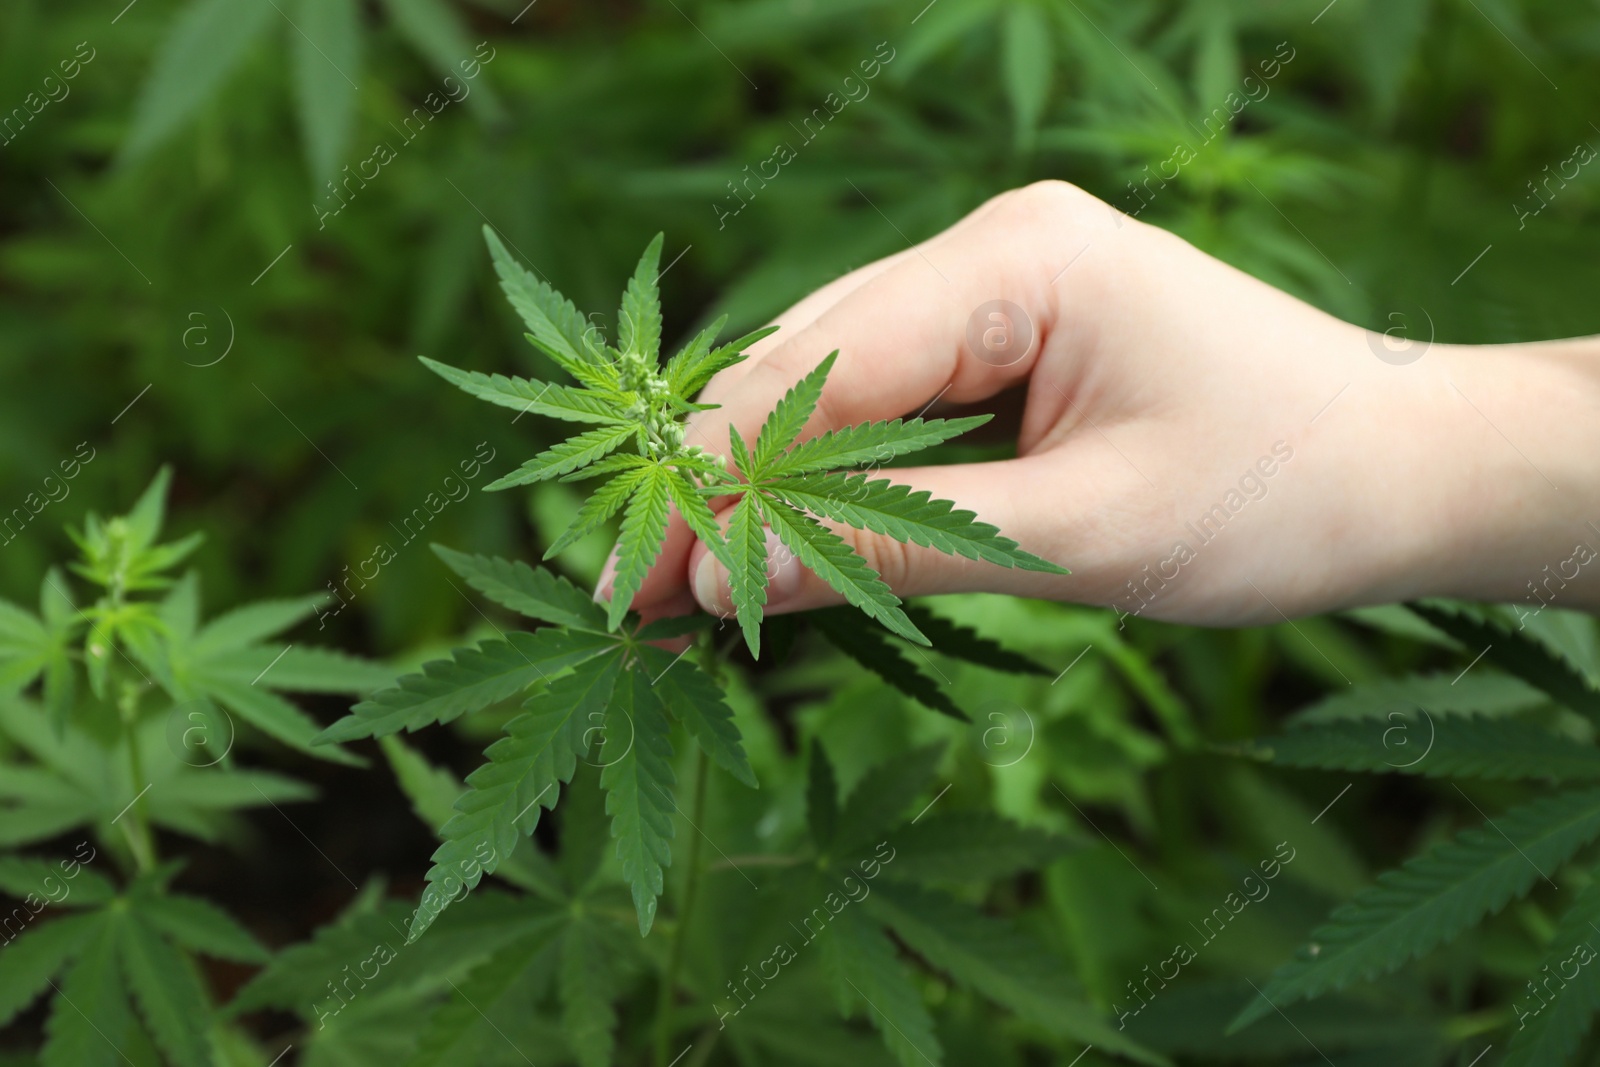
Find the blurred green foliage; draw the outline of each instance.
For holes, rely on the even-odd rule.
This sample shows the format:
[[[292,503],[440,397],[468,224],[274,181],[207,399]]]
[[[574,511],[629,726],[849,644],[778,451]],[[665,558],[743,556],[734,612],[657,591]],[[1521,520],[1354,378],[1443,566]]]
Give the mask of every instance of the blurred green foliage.
[[[950,224],[992,194],[1041,177],[1066,179],[1341,317],[1450,342],[1494,342],[1600,332],[1600,307],[1582,270],[1600,234],[1595,173],[1547,186],[1580,144],[1600,145],[1600,10],[1558,0],[1298,0],[1268,5],[1212,0],[650,0],[478,0],[9,1],[0,14],[0,515],[0,595],[32,604],[47,566],[70,552],[61,529],[134,497],[163,463],[175,467],[170,528],[208,535],[193,557],[212,603],[346,590],[383,544],[397,551],[315,638],[401,658],[485,622],[422,543],[535,560],[579,503],[563,485],[488,497],[465,463],[499,476],[545,432],[442,391],[413,357],[550,378],[500,298],[478,234],[485,224],[581,308],[607,309],[645,239],[665,230],[666,337],[677,342],[721,313],[751,329],[820,283]],[[1116,622],[1101,610],[967,597],[943,609],[1066,672],[1055,684],[940,662],[954,699],[979,721],[968,736],[820,647],[761,677],[732,676],[738,720],[763,789],[758,802],[712,775],[705,832],[735,855],[780,852],[805,832],[805,743],[825,746],[844,792],[915,744],[948,740],[946,803],[1081,837],[1086,847],[1034,874],[968,891],[1068,958],[1087,996],[1105,1011],[1284,839],[1299,850],[1278,881],[1129,1031],[1185,1063],[1337,1063],[1467,1063],[1514,1022],[1510,1005],[1544,957],[1569,889],[1543,885],[1483,928],[1380,985],[1300,1006],[1224,1040],[1222,1028],[1317,921],[1382,868],[1539,791],[1499,782],[1465,796],[1444,782],[1371,783],[1349,775],[1265,769],[1204,748],[1271,732],[1274,718],[1330,689],[1416,668],[1455,674],[1467,661],[1414,621],[1381,613],[1228,634]],[[346,1029],[311,1042],[321,1063],[392,1063],[410,1053],[420,1018],[496,946],[469,926],[456,949],[394,969]],[[932,973],[920,979],[951,1063],[1071,1062],[1081,1049],[993,1011]],[[744,1062],[878,1062],[875,1039],[809,1010],[825,992],[802,973],[792,1017],[774,1004]],[[754,939],[740,880],[723,870],[706,884],[688,971],[709,983],[770,949],[709,933],[714,916]],[[649,943],[618,949],[599,984],[619,992],[625,1057],[641,1057]],[[256,911],[274,946],[302,939],[333,910],[322,898],[291,917]],[[512,1036],[560,1062],[566,1040],[549,1016],[518,1013]],[[362,925],[393,908],[364,896],[318,938],[371,945]],[[424,782],[448,795],[452,778],[388,753],[427,823]],[[294,1010],[314,1029],[309,988],[257,989],[255,1003]],[[591,580],[609,543],[600,535],[561,560],[575,578]],[[264,1065],[284,1042],[256,1044],[226,1030],[229,1062]],[[1571,621],[1567,654],[1594,672],[1592,622]],[[1494,708],[1547,713],[1502,674]],[[407,843],[376,865],[419,875]],[[491,713],[461,723],[481,743],[503,722]],[[487,1036],[478,1062],[521,1062]]]
[[[723,311],[748,328],[836,274],[939,230],[992,194],[1039,177],[1066,178],[1131,211],[1140,203],[1128,189],[1188,143],[1197,155],[1140,215],[1334,312],[1380,329],[1434,327],[1444,341],[1502,341],[1600,330],[1600,313],[1573,265],[1593,243],[1595,184],[1585,173],[1521,230],[1513,206],[1597,130],[1600,18],[1585,6],[1553,2],[1450,5],[1411,0],[1276,4],[938,1],[932,5],[786,0],[715,3],[384,4],[139,0],[117,18],[100,4],[14,1],[1,14],[0,110],[22,106],[84,41],[94,57],[4,147],[0,327],[6,357],[0,394],[0,503],[12,509],[85,440],[99,453],[57,510],[70,519],[115,487],[131,494],[163,460],[178,468],[176,509],[214,534],[206,551],[225,597],[319,588],[365,558],[394,522],[487,437],[496,448],[524,432],[431,389],[413,354],[486,369],[530,368],[476,237],[485,220],[581,308],[603,309],[648,235],[665,229],[667,334],[676,340]],[[360,632],[386,649],[449,630],[468,610],[421,551],[397,559],[362,604]],[[430,539],[501,550],[528,539],[530,516],[476,493],[441,516]],[[469,57],[483,40],[494,56],[409,143],[401,122],[433,92],[450,101],[441,69]],[[52,522],[5,546],[4,591],[21,597],[51,553]],[[1202,122],[1278,52],[1283,41],[1295,56],[1213,141]],[[397,156],[319,230],[328,171],[356,174],[383,141]],[[719,228],[717,208],[783,141],[796,157]],[[824,127],[802,125],[831,94],[848,103]],[[209,10],[217,40],[181,40]],[[1495,247],[1456,285],[1454,279],[1491,242]],[[868,81],[862,63],[893,55]]]

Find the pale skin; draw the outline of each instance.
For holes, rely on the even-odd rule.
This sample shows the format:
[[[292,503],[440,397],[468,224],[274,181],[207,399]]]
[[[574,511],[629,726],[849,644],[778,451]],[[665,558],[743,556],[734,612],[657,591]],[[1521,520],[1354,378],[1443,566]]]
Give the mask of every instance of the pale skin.
[[[971,509],[1033,553],[1071,569],[1067,577],[1003,569],[836,526],[901,597],[983,590],[1114,607],[1124,615],[1213,626],[1254,625],[1346,607],[1436,596],[1600,609],[1600,561],[1575,550],[1600,551],[1600,338],[1480,347],[1434,343],[1404,366],[1379,359],[1383,338],[1325,314],[1064,183],[1046,182],[998,196],[940,235],[833,281],[774,320],[781,329],[708,386],[701,400],[722,407],[695,415],[688,441],[726,454],[730,422],[749,441],[782,394],[836,348],[841,353],[803,437],[865,421],[914,415],[932,400],[971,404],[1024,385],[1027,403],[1013,426],[1019,458],[997,462],[895,469],[893,478]],[[634,603],[646,615],[730,611],[725,571],[675,517],[663,553]],[[1026,352],[976,352],[967,335],[974,310],[998,298],[1020,307],[1033,327]],[[841,603],[840,597],[786,554],[778,552],[767,611],[776,614]],[[1203,541],[1191,527],[1220,505],[1227,519]]]

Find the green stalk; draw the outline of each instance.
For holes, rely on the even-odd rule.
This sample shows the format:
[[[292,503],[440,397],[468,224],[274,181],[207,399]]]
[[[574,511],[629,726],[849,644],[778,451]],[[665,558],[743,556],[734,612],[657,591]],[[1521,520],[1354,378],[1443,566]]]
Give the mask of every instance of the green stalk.
[[[669,1042],[672,1034],[671,1017],[676,980],[682,964],[687,926],[696,900],[702,868],[700,834],[690,836],[685,889],[672,934],[667,964],[659,985],[655,1023],[654,1060],[656,1067],[668,1067]],[[703,749],[696,745],[695,789],[690,818],[693,826],[698,827],[703,821],[708,762]]]
[[[156,861],[152,831],[145,811],[142,792],[144,779],[142,755],[137,730],[137,714],[138,692],[130,682],[123,686],[118,701],[118,710],[127,742],[132,786],[136,797],[125,817],[130,820],[123,827],[139,872],[144,873],[152,869]]]

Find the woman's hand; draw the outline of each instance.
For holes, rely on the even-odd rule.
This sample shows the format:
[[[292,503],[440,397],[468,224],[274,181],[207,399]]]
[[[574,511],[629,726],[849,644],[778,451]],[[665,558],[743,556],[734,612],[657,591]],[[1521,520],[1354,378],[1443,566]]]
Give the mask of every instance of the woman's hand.
[[[1048,181],[998,196],[941,235],[834,281],[776,319],[781,330],[708,386],[702,399],[722,406],[694,417],[689,440],[726,454],[730,422],[749,440],[782,394],[835,348],[841,352],[804,437],[860,422],[916,414],[933,402],[978,402],[1017,385],[1027,389],[1013,461],[894,470],[895,479],[973,510],[1030,551],[1072,569],[1064,578],[1009,570],[838,528],[900,596],[983,590],[1112,606],[1122,614],[1214,625],[1260,623],[1345,606],[1434,594],[1519,601],[1561,572],[1560,606],[1600,605],[1600,565],[1574,564],[1575,546],[1600,544],[1600,346],[1587,341],[1477,348],[1425,343],[1396,354],[1396,341],[1339,321],[1066,184]],[[729,613],[726,573],[676,518],[664,552],[634,603],[650,617],[691,608]],[[766,610],[777,613],[835,604],[840,597],[786,554],[778,552]]]

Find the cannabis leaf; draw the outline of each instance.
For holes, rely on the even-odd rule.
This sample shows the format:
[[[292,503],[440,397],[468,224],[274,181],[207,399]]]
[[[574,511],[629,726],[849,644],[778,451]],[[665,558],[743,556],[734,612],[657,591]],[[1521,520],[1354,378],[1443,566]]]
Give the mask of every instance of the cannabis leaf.
[[[108,898],[97,892],[79,896],[77,888],[98,876],[81,868],[72,877],[75,889],[60,901],[67,907],[91,904],[95,910],[43,923],[7,949],[7,968],[0,983],[0,1018],[7,1018],[65,971],[46,1026],[47,1038],[40,1063],[57,1065],[122,1063],[119,1047],[138,1019],[167,1061],[179,1067],[205,1067],[212,1063],[211,1034],[214,1012],[190,952],[260,964],[269,958],[265,949],[223,912],[199,900],[167,894],[165,883],[176,870],[169,868],[137,878],[124,893]]]
[[[833,913],[819,933],[808,930],[800,936],[822,939],[841,1006],[864,1002],[888,1049],[904,1067],[942,1063],[943,1054],[922,995],[899,957],[896,941],[909,947],[920,961],[1047,1030],[1151,1065],[1167,1062],[1106,1023],[1086,999],[1067,967],[1009,919],[980,912],[967,902],[921,883],[994,878],[1040,863],[1075,847],[1073,842],[1019,827],[987,812],[954,811],[930,815],[931,802],[905,822],[904,815],[932,787],[943,745],[923,747],[870,769],[841,808],[830,760],[820,745],[811,746],[807,815],[818,856],[813,892],[819,900],[841,877],[853,900],[828,904]],[[871,849],[873,861],[861,862]]]
[[[772,331],[760,330],[725,346],[713,347],[721,322],[699,333],[662,365],[659,286],[660,234],[648,245],[626,287],[618,317],[619,346],[606,345],[572,304],[516,262],[489,228],[484,232],[506,295],[529,327],[528,339],[573,378],[575,387],[462,370],[424,358],[424,365],[473,396],[502,406],[595,425],[532,458],[487,488],[499,489],[557,478],[602,478],[568,529],[549,546],[547,559],[622,513],[606,624],[619,628],[663,546],[671,513],[675,511],[728,571],[735,614],[751,652],[758,655],[769,562],[767,527],[792,555],[866,614],[910,642],[929,643],[880,576],[822,519],[995,565],[1063,575],[1064,569],[1026,552],[996,529],[947,500],[850,470],[937,445],[987,421],[986,417],[947,420],[899,419],[850,427],[799,440],[819,404],[837,352],[828,355],[777,402],[750,448],[731,430],[735,478],[721,457],[688,440],[687,416],[706,408],[692,399],[714,374],[745,359],[744,350]],[[710,502],[737,496],[725,537]]]
[[[1531,993],[1520,995],[1512,1006],[1520,1026],[1513,1033],[1503,1067],[1535,1067],[1568,1062],[1592,1024],[1596,1012],[1600,1010],[1600,968],[1593,967],[1595,931],[1600,922],[1600,882],[1592,881],[1579,892],[1557,926],[1536,974],[1542,983],[1554,978],[1558,994],[1548,1001]]]
[[[402,677],[395,688],[385,690],[353,708],[351,714],[319,734],[314,743],[321,744],[384,736],[402,729],[412,731],[437,722],[449,722],[467,712],[479,710],[516,694],[562,670],[577,665],[615,647],[616,642],[609,635],[547,627],[533,633],[515,632],[481,642],[476,648],[457,649],[448,660],[427,662],[420,673]]]
[[[1490,663],[1496,665],[1547,693],[1551,697],[1600,725],[1600,689],[1560,652],[1518,631],[1510,630],[1468,605],[1443,602],[1421,602],[1408,605],[1411,610]]]
[[[663,889],[663,868],[671,862],[669,843],[674,833],[671,818],[677,807],[671,797],[674,781],[671,766],[670,723],[648,677],[634,669],[618,685],[617,699],[605,715],[605,741],[600,754],[602,787],[607,791],[606,812],[612,816],[612,834],[617,840],[623,875],[631,885],[641,936],[647,934],[655,918],[656,901]]]
[[[433,545],[435,554],[477,591],[502,606],[537,621],[574,629],[606,632],[606,615],[593,599],[566,579],[541,568],[533,568],[520,561],[510,561],[479,555],[467,555],[440,545]]]
[[[1469,830],[1378,877],[1378,882],[1333,912],[1327,924],[1311,933],[1312,948],[1281,968],[1261,992],[1232,1022],[1233,1031],[1290,1003],[1386,973],[1454,937],[1528,892],[1545,872],[1552,872],[1600,835],[1600,789],[1546,797],[1521,806],[1493,820],[1493,826]]]
[[[620,656],[613,654],[587,661],[525,702],[523,713],[505,725],[505,736],[485,750],[489,761],[466,778],[467,791],[455,802],[456,815],[440,830],[444,841],[436,851],[427,877],[428,885],[410,929],[409,940],[416,940],[465,887],[474,889],[484,874],[493,873],[521,836],[533,833],[542,809],[555,808],[559,786],[571,779],[578,757],[588,752],[591,732],[608,706],[621,671]]]
[[[1262,759],[1285,766],[1413,774],[1435,777],[1457,776],[1491,780],[1541,779],[1559,781],[1600,779],[1600,748],[1576,744],[1539,726],[1524,722],[1468,716],[1434,718],[1418,713],[1395,713],[1382,720],[1338,722],[1322,727],[1297,729],[1256,743],[1251,750]]]

